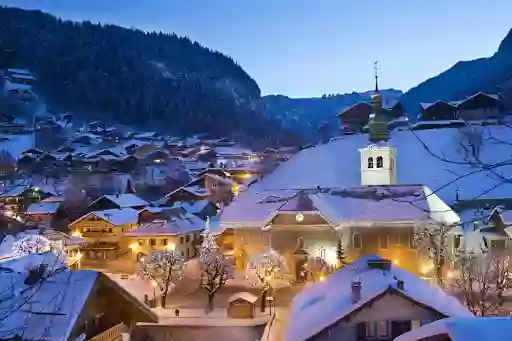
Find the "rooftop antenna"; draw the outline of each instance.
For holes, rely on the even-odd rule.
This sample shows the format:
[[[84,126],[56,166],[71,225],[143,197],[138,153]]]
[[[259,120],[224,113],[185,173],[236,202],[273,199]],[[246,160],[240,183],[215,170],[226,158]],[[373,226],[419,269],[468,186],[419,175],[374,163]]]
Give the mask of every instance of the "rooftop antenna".
[[[378,63],[380,62],[376,61],[374,63],[374,69],[375,85],[375,92],[379,92],[378,83],[378,71],[379,73]]]

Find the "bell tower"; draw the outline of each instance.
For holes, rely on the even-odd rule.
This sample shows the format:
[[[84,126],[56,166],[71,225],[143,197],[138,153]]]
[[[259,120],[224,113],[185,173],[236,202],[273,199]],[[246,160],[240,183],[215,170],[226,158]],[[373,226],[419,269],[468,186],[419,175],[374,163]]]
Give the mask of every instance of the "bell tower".
[[[361,175],[361,185],[365,186],[380,185],[392,185],[396,184],[396,148],[386,143],[389,139],[389,133],[387,116],[382,106],[382,100],[378,86],[378,62],[375,62],[375,91],[371,98],[371,102],[373,109],[369,119],[368,127],[369,131],[369,139],[372,144],[359,150],[361,158],[361,165],[360,169]]]

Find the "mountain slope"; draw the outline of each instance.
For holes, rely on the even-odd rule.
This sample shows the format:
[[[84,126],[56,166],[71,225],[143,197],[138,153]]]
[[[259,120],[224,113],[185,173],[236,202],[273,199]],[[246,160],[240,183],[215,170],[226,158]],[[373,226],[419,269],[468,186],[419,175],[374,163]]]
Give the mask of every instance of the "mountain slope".
[[[186,38],[160,33],[150,33],[108,25],[96,25],[88,22],[78,23],[61,20],[42,12],[0,7],[0,68],[17,67],[30,69],[37,76],[36,90],[53,110],[68,110],[83,117],[140,126],[155,127],[167,132],[187,134],[208,132],[224,136],[258,138],[274,138],[283,134],[279,126],[267,120],[261,113],[261,102],[260,89],[254,80],[230,58],[218,52],[212,51]]]
[[[454,66],[435,77],[429,79],[406,92],[401,100],[407,112],[411,113],[414,119],[419,109],[419,102],[432,102],[438,100],[455,100],[462,99],[475,93],[480,91],[493,93],[500,92],[504,92],[508,95],[512,94],[510,91],[510,86],[504,86],[512,81],[512,29],[501,43],[497,51],[493,56],[470,61],[458,62]]]
[[[362,101],[369,101],[372,91],[361,93],[354,92],[349,94],[325,95],[318,98],[291,98],[280,95],[263,96],[265,115],[270,119],[275,119],[280,121],[284,127],[312,140],[318,139],[319,129],[327,124],[332,133],[339,128],[336,114],[342,110]],[[402,91],[391,89],[386,90],[380,90],[384,100],[384,104],[388,104],[396,100],[402,95]]]

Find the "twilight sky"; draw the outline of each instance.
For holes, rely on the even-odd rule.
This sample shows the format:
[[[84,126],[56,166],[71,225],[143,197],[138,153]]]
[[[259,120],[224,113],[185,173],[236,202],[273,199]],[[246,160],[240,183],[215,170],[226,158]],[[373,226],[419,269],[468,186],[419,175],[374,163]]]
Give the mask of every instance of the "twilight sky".
[[[381,88],[393,87],[405,90],[445,70],[460,60],[467,60],[492,55],[511,27],[512,0],[251,0],[0,0],[1,5],[40,9],[66,19],[110,23],[147,30],[173,32],[190,38],[233,57],[259,84],[263,94],[284,94],[291,97],[313,97],[328,93],[340,93],[369,90],[373,85],[373,61],[380,60]]]

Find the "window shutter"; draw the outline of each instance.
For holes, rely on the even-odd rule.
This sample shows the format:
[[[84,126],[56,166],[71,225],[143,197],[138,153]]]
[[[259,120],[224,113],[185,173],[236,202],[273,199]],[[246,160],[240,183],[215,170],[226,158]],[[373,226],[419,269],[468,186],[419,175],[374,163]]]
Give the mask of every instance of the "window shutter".
[[[361,341],[366,339],[366,324],[365,322],[361,322],[356,325],[356,339],[357,341]]]

